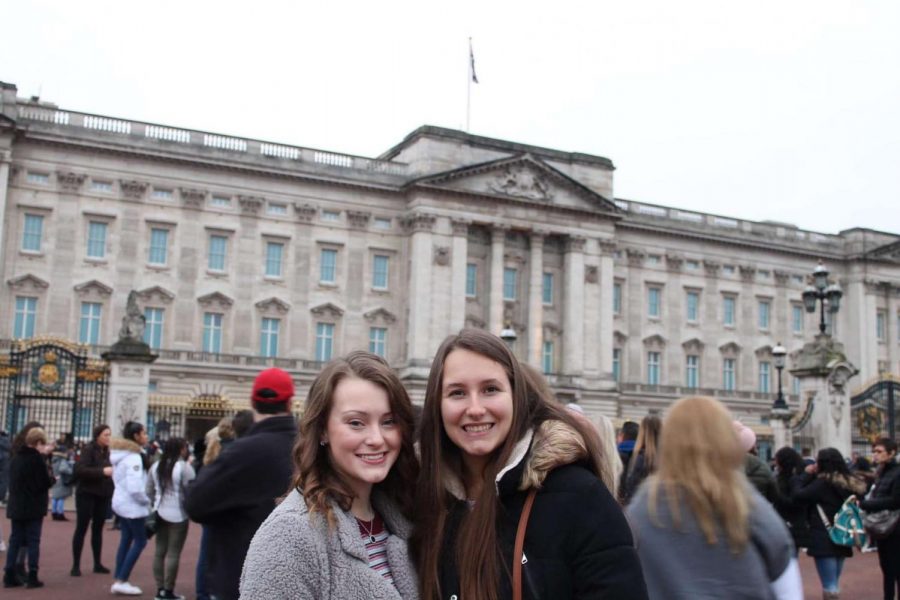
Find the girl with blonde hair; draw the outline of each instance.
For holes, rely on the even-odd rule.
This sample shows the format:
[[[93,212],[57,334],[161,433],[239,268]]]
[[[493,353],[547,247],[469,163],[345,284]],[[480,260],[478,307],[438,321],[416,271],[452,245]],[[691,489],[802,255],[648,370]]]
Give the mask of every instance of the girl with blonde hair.
[[[732,418],[721,402],[709,397],[690,397],[679,400],[672,406],[662,428],[658,468],[637,493],[627,511],[638,542],[638,549],[651,599],[683,600],[699,598],[802,600],[802,587],[790,537],[784,524],[772,507],[749,483],[743,473],[743,453],[732,425]]]

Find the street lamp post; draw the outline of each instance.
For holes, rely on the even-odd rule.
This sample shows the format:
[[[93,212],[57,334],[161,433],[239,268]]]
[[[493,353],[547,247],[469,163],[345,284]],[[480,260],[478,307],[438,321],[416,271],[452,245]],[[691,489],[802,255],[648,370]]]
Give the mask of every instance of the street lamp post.
[[[831,314],[838,312],[843,291],[837,283],[829,284],[828,279],[829,272],[821,260],[813,273],[813,284],[807,286],[802,295],[804,305],[808,313],[815,313],[818,302],[821,305],[819,330],[821,334],[825,334],[826,330],[825,319],[826,300],[828,305],[828,309]]]
[[[515,330],[511,325],[508,320],[498,336],[511,348],[517,337]]]
[[[786,363],[787,350],[779,341],[771,351],[773,358],[775,367],[777,371],[778,379],[777,395],[772,407],[772,416],[783,419],[790,418],[792,412],[789,408],[783,394],[782,381],[782,372]]]

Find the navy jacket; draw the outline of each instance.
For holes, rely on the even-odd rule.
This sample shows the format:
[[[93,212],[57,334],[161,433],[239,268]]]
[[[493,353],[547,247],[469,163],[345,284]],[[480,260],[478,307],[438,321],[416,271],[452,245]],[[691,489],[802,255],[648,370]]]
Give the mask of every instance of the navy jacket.
[[[49,499],[48,491],[55,481],[50,476],[45,458],[35,449],[24,445],[12,459],[10,466],[10,486],[7,510],[7,517],[11,520],[33,520],[42,518],[47,514]]]

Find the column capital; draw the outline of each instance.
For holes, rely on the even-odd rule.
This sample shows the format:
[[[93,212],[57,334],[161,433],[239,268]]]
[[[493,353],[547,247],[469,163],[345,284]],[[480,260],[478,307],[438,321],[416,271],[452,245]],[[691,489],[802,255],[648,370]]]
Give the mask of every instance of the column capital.
[[[355,229],[365,229],[368,225],[371,216],[370,212],[361,211],[347,210],[348,223]]]
[[[401,222],[406,229],[411,232],[429,232],[433,231],[436,219],[435,215],[426,213],[410,213],[405,215],[401,218]]]
[[[546,237],[548,237],[551,233],[550,229],[536,227],[532,229],[529,236],[532,244],[536,243],[543,243]]]
[[[599,249],[602,255],[607,256],[612,256],[618,248],[616,241],[612,239],[602,238],[597,240]]]
[[[703,260],[703,265],[707,275],[715,277],[720,272],[721,265],[718,261],[708,260]]]
[[[790,274],[788,272],[775,269],[773,273],[777,286],[785,286],[788,282],[790,278]]]
[[[492,242],[505,241],[506,234],[510,231],[511,227],[505,224],[493,224],[491,230]]]
[[[580,253],[584,252],[586,241],[586,237],[574,235],[570,235],[566,238],[565,245],[565,253],[576,252]]]
[[[451,218],[451,223],[452,231],[454,236],[468,236],[468,229],[472,222],[471,220],[465,219],[461,219]]]
[[[646,255],[644,251],[640,249],[636,248],[627,248],[626,250],[628,262],[630,266],[639,267],[643,265]]]

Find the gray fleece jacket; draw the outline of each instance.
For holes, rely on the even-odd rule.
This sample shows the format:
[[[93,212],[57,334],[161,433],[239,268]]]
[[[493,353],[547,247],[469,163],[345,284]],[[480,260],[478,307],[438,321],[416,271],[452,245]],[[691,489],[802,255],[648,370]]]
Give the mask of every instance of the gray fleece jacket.
[[[412,527],[392,503],[375,491],[372,498],[373,506],[382,517],[390,534],[387,543],[387,555],[394,581],[393,585],[369,567],[365,546],[353,515],[333,505],[336,527],[330,531],[323,515],[310,515],[305,502],[295,489],[270,515],[255,534],[244,563],[239,596],[243,600],[313,599],[318,600],[418,600],[417,578],[407,550],[407,542]]]

